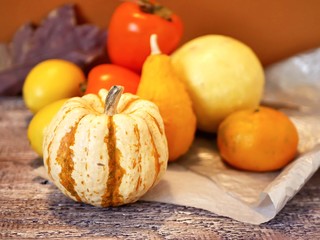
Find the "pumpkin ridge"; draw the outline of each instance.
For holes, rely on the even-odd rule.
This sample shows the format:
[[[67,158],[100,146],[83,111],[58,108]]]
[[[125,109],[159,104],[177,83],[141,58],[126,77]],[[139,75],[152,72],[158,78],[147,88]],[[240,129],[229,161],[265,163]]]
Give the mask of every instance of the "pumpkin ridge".
[[[158,130],[161,135],[165,134],[164,133],[164,132],[161,127],[158,121],[157,120],[150,112],[146,111],[145,110],[145,114],[146,114],[150,117],[157,127]],[[140,109],[138,108],[136,109],[135,109],[132,111],[126,114],[131,115],[132,115],[138,111],[140,111]],[[144,101],[146,100],[139,99],[138,100]]]
[[[77,201],[81,202],[81,199],[74,187],[76,183],[72,176],[72,173],[74,169],[74,163],[72,159],[73,154],[74,155],[73,151],[70,147],[74,145],[75,139],[75,135],[79,122],[84,116],[83,117],[79,119],[75,126],[73,126],[69,132],[65,134],[65,136],[61,139],[61,143],[58,150],[57,155],[56,161],[61,167],[61,171],[59,175],[61,185],[74,197],[78,200]]]
[[[153,184],[150,186],[153,186],[157,180],[159,172],[160,172],[161,167],[161,163],[159,162],[160,156],[160,154],[159,154],[156,146],[154,140],[152,133],[148,125],[148,129],[151,139],[151,144],[153,148],[152,154],[153,154],[155,161],[154,160],[155,166],[155,174]]]
[[[92,114],[97,115],[101,114],[101,113],[91,106],[89,105],[85,105],[83,106],[78,106],[74,107],[74,108],[72,111],[76,110],[74,109],[84,110],[86,110],[84,111],[88,114]]]
[[[49,153],[48,156],[46,160],[46,162],[48,174],[51,178],[52,180],[51,169],[51,165],[50,167],[51,162],[50,155]],[[57,123],[53,131],[55,133],[58,128],[58,127],[61,123],[66,117],[67,115],[71,110],[66,110],[64,115],[63,113],[63,117],[60,120],[58,124]],[[54,137],[53,137],[48,145],[48,152],[50,152],[51,146],[54,139]]]
[[[138,98],[134,98],[132,99],[131,99],[125,103],[125,105],[119,110],[122,112],[124,112],[130,108],[132,104],[136,103],[134,102],[141,100]]]
[[[150,129],[149,122],[148,124],[146,120],[147,119],[142,118],[147,124],[147,128],[150,136],[151,138],[151,144],[153,149],[152,153],[154,157],[155,161],[155,174],[153,184],[150,186],[152,186],[156,183],[161,167],[160,159],[160,155],[158,151],[154,140],[152,131]],[[151,118],[157,127],[158,130],[161,135],[163,135],[163,131],[162,131],[160,126],[154,117],[150,113],[146,111],[145,113]],[[129,113],[129,114],[133,114],[138,111],[139,111],[139,109],[135,109],[135,110]],[[139,116],[140,118],[142,117],[140,116]]]
[[[140,137],[140,133],[138,129],[138,125],[136,123],[134,126],[134,133],[138,142],[136,146],[137,148],[138,156],[139,154],[137,161],[135,158],[135,161],[133,165],[133,168],[138,167],[138,172],[141,173],[141,155],[140,151],[141,145]],[[136,187],[136,191],[138,191],[139,187],[140,187],[142,182],[141,176],[139,173],[139,175]]]
[[[81,109],[85,110],[85,112],[96,115],[100,114],[102,113],[98,111],[95,106],[94,106],[87,101],[81,98],[76,98],[72,100],[75,102],[74,103],[78,105],[74,106],[72,110],[68,110],[70,111],[74,111],[74,109]],[[102,107],[103,107],[104,103],[102,102],[101,98],[97,96],[97,98],[99,101]]]
[[[106,107],[105,106],[105,100],[106,96],[103,96],[99,94],[97,95],[96,95],[100,103],[102,108]],[[108,90],[107,89],[103,89],[106,90],[108,93]]]
[[[148,112],[146,112],[151,118],[157,127],[157,128],[159,131],[162,136],[163,134],[163,132],[158,122],[154,116]]]
[[[97,96],[98,99],[100,103],[102,108],[104,109],[105,104],[104,100],[101,100],[103,99],[99,96]],[[101,112],[99,112],[96,108],[89,104],[90,108],[94,111],[93,112],[101,114]]]
[[[105,207],[110,206],[115,206],[120,205],[123,201],[123,197],[120,193],[119,189],[121,184],[122,178],[126,171],[121,167],[120,163],[121,153],[116,147],[116,140],[115,127],[113,119],[113,116],[108,116],[108,126],[109,132],[105,140],[107,147],[109,158],[108,164],[109,168],[109,173],[106,185],[106,190],[102,197],[101,205]]]
[[[140,134],[140,133],[138,129],[138,125],[136,124],[134,124],[134,133],[138,142],[135,146],[137,147],[137,151],[138,153],[141,147]]]
[[[50,154],[48,154],[48,156],[46,160],[47,171],[50,178],[52,179],[51,170],[50,161],[51,163]],[[52,144],[52,141],[51,141],[48,146],[48,150],[49,152]]]

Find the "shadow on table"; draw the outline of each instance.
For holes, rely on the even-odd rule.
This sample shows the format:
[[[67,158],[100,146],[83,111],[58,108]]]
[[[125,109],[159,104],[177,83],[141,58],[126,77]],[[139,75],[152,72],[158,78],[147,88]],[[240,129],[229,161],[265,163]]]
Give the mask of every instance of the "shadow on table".
[[[100,237],[104,236],[115,237],[130,237],[133,239],[157,239],[166,235],[175,236],[180,238],[189,239],[196,234],[200,236],[210,236],[210,239],[217,239],[218,235],[213,231],[209,229],[207,225],[194,220],[204,215],[208,215],[217,216],[205,211],[187,207],[155,202],[138,201],[138,202],[122,206],[105,208],[96,207],[81,203],[77,203],[66,197],[50,183],[47,183],[52,190],[47,196],[48,204],[48,217],[51,225],[63,226],[63,228],[68,227],[65,231],[63,235],[70,233],[73,237],[76,232],[82,236],[91,237]],[[193,220],[195,224],[192,225]]]

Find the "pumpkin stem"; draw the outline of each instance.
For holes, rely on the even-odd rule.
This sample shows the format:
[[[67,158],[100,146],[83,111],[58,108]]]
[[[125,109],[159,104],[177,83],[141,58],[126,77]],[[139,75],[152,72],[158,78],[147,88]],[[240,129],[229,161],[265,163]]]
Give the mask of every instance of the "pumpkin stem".
[[[161,54],[161,49],[160,51],[157,39],[157,34],[152,34],[150,37],[150,41],[151,55]]]
[[[121,95],[124,89],[124,87],[120,86],[112,86],[109,91],[105,101],[105,112],[107,116],[112,116],[116,114],[117,112],[117,106],[119,102]]]

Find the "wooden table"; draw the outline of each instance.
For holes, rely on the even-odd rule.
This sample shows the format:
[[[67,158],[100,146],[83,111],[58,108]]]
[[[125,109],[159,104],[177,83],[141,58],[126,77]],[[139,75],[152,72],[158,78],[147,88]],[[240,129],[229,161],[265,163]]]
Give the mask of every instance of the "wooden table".
[[[60,193],[54,185],[32,173],[34,169],[42,164],[42,160],[30,149],[26,134],[27,125],[32,115],[25,107],[21,98],[0,98],[0,235],[0,239],[32,239],[36,238],[53,239],[79,238],[88,239],[320,239],[320,173],[319,169],[302,189],[284,208],[273,220],[259,226],[241,223],[236,221],[204,210],[188,207],[152,202],[141,202],[117,208],[99,208],[73,202]]]

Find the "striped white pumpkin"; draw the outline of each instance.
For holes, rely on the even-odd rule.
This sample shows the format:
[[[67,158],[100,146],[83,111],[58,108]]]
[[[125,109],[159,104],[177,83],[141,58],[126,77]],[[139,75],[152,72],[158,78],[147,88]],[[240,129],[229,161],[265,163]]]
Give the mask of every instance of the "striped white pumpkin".
[[[136,201],[160,180],[166,169],[168,158],[168,150],[163,121],[161,117],[157,106],[153,103],[128,93],[123,93],[118,103],[114,103],[111,107],[116,107],[117,111],[109,116],[105,112],[105,101],[108,91],[103,88],[98,95],[90,94],[81,97],[72,98],[66,102],[51,122],[45,132],[43,148],[43,154],[44,164],[49,176],[57,187],[67,196],[76,201],[87,203],[96,206],[116,206]]]

